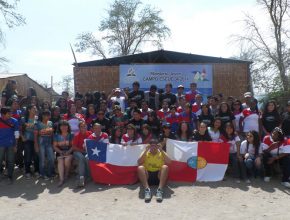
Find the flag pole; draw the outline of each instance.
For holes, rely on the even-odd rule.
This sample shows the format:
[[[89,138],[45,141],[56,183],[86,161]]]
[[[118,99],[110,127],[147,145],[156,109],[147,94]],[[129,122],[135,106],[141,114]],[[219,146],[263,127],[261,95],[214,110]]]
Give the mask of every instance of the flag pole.
[[[74,58],[76,68],[77,66],[78,68],[78,63],[72,46],[70,43],[70,47]]]

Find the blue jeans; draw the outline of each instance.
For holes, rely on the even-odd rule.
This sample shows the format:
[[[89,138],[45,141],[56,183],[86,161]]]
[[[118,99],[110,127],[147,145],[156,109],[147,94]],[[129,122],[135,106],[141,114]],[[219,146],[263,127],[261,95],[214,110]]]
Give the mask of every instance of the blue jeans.
[[[230,153],[229,157],[229,161],[232,166],[233,170],[233,177],[235,178],[239,178],[240,176],[240,170],[238,164],[237,153]]]
[[[73,151],[73,156],[78,162],[78,175],[81,176],[89,177],[89,170],[88,161],[86,157],[83,153],[76,151],[74,153]]]
[[[7,160],[6,162],[8,170],[8,177],[11,178],[13,177],[14,168],[15,156],[14,150],[12,146],[10,147],[0,147],[0,162],[1,166],[5,157],[6,154],[6,160]]]
[[[251,155],[246,159],[244,159],[244,163],[248,176],[248,177],[255,176],[255,174],[258,174],[260,177],[262,173],[261,170],[262,167],[257,167],[255,163],[256,157]]]
[[[39,159],[38,155],[35,151],[34,146],[34,141],[27,140],[24,144],[24,153],[25,169],[25,173],[31,173],[31,171],[30,167],[32,163],[32,160],[34,163],[34,172],[39,172]]]
[[[55,167],[54,164],[54,154],[52,144],[52,138],[50,137],[40,137],[39,140],[39,167],[40,175],[43,176],[52,177],[54,174]],[[47,172],[45,172],[45,171],[46,157],[47,159]]]

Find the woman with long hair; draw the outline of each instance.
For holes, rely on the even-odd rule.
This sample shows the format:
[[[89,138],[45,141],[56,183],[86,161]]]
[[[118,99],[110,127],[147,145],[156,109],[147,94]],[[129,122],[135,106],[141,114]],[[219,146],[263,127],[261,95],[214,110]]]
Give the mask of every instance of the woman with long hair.
[[[110,143],[117,144],[121,144],[122,134],[123,136],[121,127],[117,126],[113,128],[111,134],[110,139]]]
[[[281,118],[279,113],[278,112],[277,105],[275,101],[273,100],[271,100],[266,103],[263,114],[262,115],[261,122],[262,120],[262,126],[263,132],[266,136],[266,134],[270,134],[275,127],[279,127],[281,124]]]
[[[35,137],[35,147],[39,149],[39,164],[40,176],[45,179],[47,180],[49,178],[53,177],[55,173],[54,172],[55,168],[54,163],[55,158],[53,150],[52,142],[53,136],[53,124],[50,120],[51,114],[49,110],[44,110],[41,114],[39,120],[36,125],[34,133]],[[44,168],[47,163],[47,169]]]
[[[199,124],[202,122],[203,122],[208,126],[206,127],[211,127],[213,124],[214,118],[212,114],[211,115],[211,110],[209,104],[202,104],[201,107],[201,113],[198,117],[197,125],[199,128]]]
[[[53,147],[56,153],[58,166],[59,179],[59,183],[58,186],[61,187],[64,183],[64,181],[68,178],[72,160],[73,147],[72,149],[73,134],[71,134],[71,130],[70,126],[68,122],[64,120],[61,120],[58,125],[58,129],[57,133],[54,138],[53,145]]]
[[[260,137],[257,131],[252,130],[247,133],[246,138],[241,144],[240,151],[240,155],[239,160],[242,164],[242,169],[246,168],[247,169],[242,172],[243,178],[247,177],[247,182],[250,182],[250,177],[254,176],[256,172],[259,176],[263,175],[261,174],[262,166],[262,147],[260,139]]]
[[[220,105],[219,111],[217,115],[221,120],[222,124],[221,128],[223,131],[225,127],[224,127],[226,123],[230,122],[234,124],[232,125],[235,125],[234,122],[235,117],[234,116],[228,103],[224,102],[223,101]]]
[[[37,109],[35,105],[29,105],[26,110],[25,116],[23,121],[22,122],[22,138],[24,142],[24,153],[25,171],[25,175],[26,179],[30,179],[32,174],[31,169],[32,162],[33,162],[34,168],[34,173],[37,178],[39,175],[39,159],[38,154],[39,150],[38,146],[35,146],[34,131],[35,126],[37,122]]]
[[[184,121],[180,123],[177,131],[176,140],[185,141],[192,141],[192,130],[190,128],[189,124],[186,122]]]
[[[243,111],[242,102],[239,100],[235,100],[232,104],[232,108],[231,108],[235,118],[234,122],[235,128],[235,130],[239,135],[240,131],[240,127],[239,125],[240,119],[242,115],[242,109]]]
[[[161,125],[159,120],[155,111],[151,111],[153,112],[149,112],[147,122],[146,120],[146,124],[148,124],[151,128],[152,133],[157,135],[155,136],[158,136],[160,133],[161,129]]]
[[[121,144],[125,146],[128,145],[135,145],[142,144],[142,138],[138,134],[136,129],[134,125],[132,124],[128,124],[126,128],[127,128],[127,132],[125,135],[124,133],[121,140]]]
[[[85,115],[85,120],[87,127],[88,131],[89,130],[91,129],[93,120],[95,120],[97,117],[96,110],[94,104],[90,104],[87,106],[86,117]]]
[[[221,126],[222,128],[222,122],[220,118],[219,117],[215,117],[217,118],[214,118],[213,125],[212,127],[208,127],[208,132],[213,142],[222,142],[221,139],[221,135],[222,131]]]
[[[212,141],[212,139],[208,131],[207,126],[204,122],[201,122],[198,128],[198,129],[193,132],[193,140],[196,141]]]
[[[151,129],[151,127],[147,124],[143,124],[141,128],[141,133],[142,143],[144,144],[148,144],[152,138],[153,136]]]

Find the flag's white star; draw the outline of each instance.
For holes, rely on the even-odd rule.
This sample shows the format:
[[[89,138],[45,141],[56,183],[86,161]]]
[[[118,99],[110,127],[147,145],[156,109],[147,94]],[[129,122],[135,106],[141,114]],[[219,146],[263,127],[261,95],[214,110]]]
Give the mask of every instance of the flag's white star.
[[[93,153],[93,155],[95,155],[99,156],[99,153],[102,151],[98,150],[97,146],[96,148],[94,148],[92,149]]]

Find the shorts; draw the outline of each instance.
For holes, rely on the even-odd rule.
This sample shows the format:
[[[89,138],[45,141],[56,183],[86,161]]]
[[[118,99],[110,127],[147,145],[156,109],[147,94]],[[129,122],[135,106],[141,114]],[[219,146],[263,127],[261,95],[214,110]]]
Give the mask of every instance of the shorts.
[[[148,171],[148,184],[151,185],[159,185],[159,180],[158,175],[159,171],[152,172]]]

